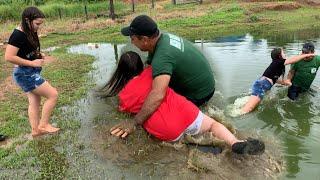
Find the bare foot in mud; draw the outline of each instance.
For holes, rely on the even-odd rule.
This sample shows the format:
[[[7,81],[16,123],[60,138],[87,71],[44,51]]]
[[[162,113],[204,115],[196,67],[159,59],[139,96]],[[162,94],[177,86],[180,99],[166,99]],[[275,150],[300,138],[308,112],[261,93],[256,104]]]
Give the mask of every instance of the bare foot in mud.
[[[42,125],[40,126],[39,124],[39,130],[43,131],[47,133],[55,133],[59,131],[61,129],[56,127],[55,127],[50,124],[46,124],[48,125]]]

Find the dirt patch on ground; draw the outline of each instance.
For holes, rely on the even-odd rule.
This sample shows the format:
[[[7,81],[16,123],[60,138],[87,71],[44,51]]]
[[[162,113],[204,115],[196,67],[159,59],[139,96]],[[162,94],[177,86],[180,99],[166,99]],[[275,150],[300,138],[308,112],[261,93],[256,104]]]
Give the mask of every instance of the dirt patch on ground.
[[[248,9],[250,11],[255,13],[264,11],[268,10],[275,11],[287,11],[294,10],[298,9],[302,7],[299,3],[295,2],[291,2],[287,3],[288,2],[283,3],[273,2],[267,2],[265,3],[259,3],[252,6],[245,8]]]
[[[315,6],[320,6],[320,0],[298,0],[297,2],[304,4]]]

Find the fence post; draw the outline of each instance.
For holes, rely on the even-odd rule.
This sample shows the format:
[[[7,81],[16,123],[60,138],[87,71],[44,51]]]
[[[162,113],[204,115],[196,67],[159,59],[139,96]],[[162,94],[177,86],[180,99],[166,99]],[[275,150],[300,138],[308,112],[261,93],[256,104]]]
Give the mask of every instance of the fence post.
[[[85,12],[86,20],[88,20],[88,14],[87,9],[87,5],[85,3],[85,9],[84,7]]]
[[[154,10],[155,5],[154,0],[152,0],[152,7]]]
[[[136,1],[132,0],[132,12],[135,12],[135,2]]]
[[[175,6],[176,4],[176,0],[172,0],[172,2]]]
[[[109,17],[111,17],[112,20],[115,20],[115,16],[114,7],[113,0],[108,1],[110,2],[109,5],[110,12]]]
[[[114,48],[115,58],[116,62],[118,62],[118,49],[117,44],[114,44]]]
[[[60,20],[62,19],[62,17],[61,8],[58,8],[58,12]]]

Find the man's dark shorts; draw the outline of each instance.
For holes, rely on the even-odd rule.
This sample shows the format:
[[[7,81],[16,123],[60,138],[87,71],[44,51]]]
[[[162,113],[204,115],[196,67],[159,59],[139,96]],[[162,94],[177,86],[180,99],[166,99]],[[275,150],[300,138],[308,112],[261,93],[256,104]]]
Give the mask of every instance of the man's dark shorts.
[[[300,87],[293,85],[291,86],[290,86],[288,90],[288,94],[287,96],[292,100],[296,100],[298,98],[299,94],[303,92],[301,88],[302,87]]]
[[[201,99],[191,99],[187,98],[187,99],[197,106],[199,107],[210,100],[213,95],[215,91],[215,89],[213,89],[213,92],[212,92],[207,96]]]

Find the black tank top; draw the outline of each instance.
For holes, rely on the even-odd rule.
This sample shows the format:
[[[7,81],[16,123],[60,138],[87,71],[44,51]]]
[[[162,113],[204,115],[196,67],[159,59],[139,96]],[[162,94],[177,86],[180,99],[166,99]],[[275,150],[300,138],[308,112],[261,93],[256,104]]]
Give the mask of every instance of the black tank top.
[[[273,83],[274,84],[275,84],[278,78],[283,74],[284,74],[285,70],[285,64],[284,66],[285,59],[276,59],[278,60],[273,60],[272,62],[264,72],[263,75],[264,76],[268,78],[272,79]]]

